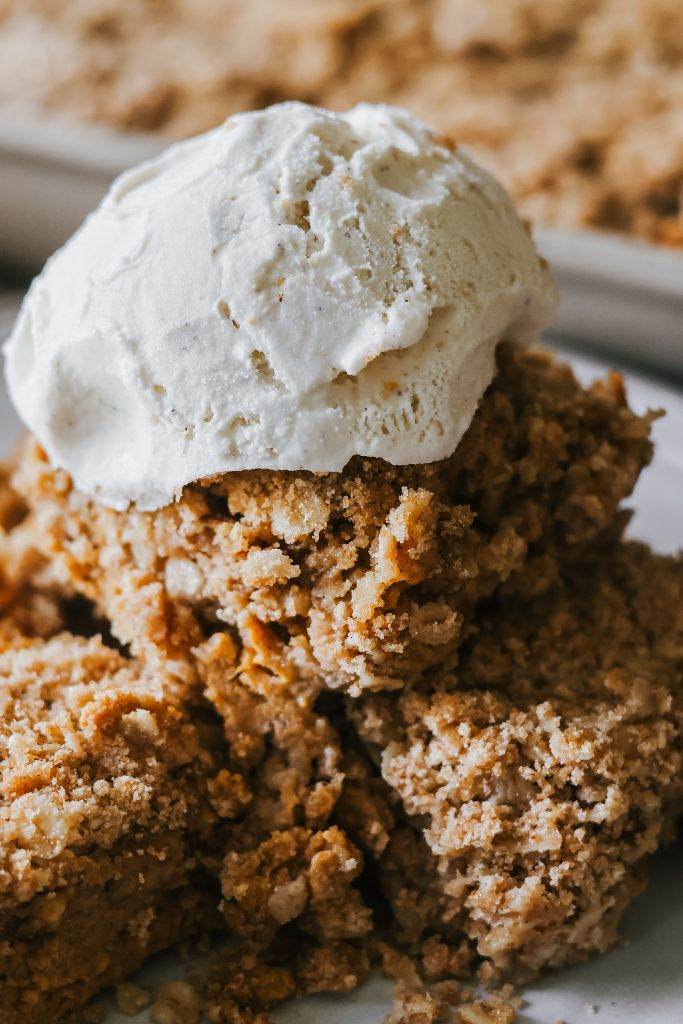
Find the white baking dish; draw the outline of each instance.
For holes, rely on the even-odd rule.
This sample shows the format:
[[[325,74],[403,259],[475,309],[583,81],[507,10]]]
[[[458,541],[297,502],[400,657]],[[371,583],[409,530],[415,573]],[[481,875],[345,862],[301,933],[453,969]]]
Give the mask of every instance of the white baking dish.
[[[537,230],[535,234],[540,249],[549,261],[559,286],[561,299],[554,331],[618,353],[644,365],[683,375],[683,252],[596,232],[568,232]]]
[[[618,352],[640,362],[683,375],[683,253],[600,233],[541,230],[537,232],[539,246],[551,264],[562,295],[557,330],[567,336]],[[50,253],[68,237],[99,200],[112,179],[124,169],[157,153],[164,143],[154,137],[119,134],[108,129],[63,121],[38,119],[32,114],[15,110],[0,116],[0,261],[37,271]]]
[[[2,262],[32,271],[38,270],[50,254],[68,238],[100,200],[112,180],[125,169],[158,153],[163,146],[158,140],[150,137],[117,133],[102,127],[76,124],[59,120],[43,120],[16,111],[11,114],[0,114],[0,257]]]

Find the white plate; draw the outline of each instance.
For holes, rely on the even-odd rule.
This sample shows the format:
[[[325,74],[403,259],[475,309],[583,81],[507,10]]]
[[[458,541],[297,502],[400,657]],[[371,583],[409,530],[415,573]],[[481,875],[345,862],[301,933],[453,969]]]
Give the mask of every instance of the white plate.
[[[101,198],[111,180],[124,169],[159,152],[163,143],[155,137],[118,133],[104,127],[41,119],[23,109],[0,113],[0,222],[2,229],[0,259],[37,271],[54,249],[64,242]],[[558,327],[559,332],[625,355],[644,364],[672,370],[683,376],[683,253],[595,232],[568,232],[545,230],[537,232],[540,249],[548,257],[562,294]]]
[[[652,880],[646,894],[628,911],[623,928],[629,943],[590,963],[545,977],[525,992],[526,1005],[521,1020],[526,1024],[549,1024],[561,1020],[569,1024],[675,1024],[683,1019],[683,851],[680,847],[656,857],[652,867]],[[631,403],[639,412],[649,408],[666,408],[667,416],[655,423],[656,454],[652,465],[642,475],[632,501],[636,511],[630,533],[645,540],[661,551],[677,551],[683,544],[683,399],[678,392],[660,387],[643,377],[626,374]],[[380,1024],[390,1005],[391,986],[378,977],[348,997],[316,997],[285,1006],[273,1016],[283,1024]],[[182,977],[184,968],[173,953],[158,958],[135,981],[156,988],[162,981]],[[18,435],[20,428],[4,394],[0,389],[0,438],[7,449]],[[586,383],[609,368],[599,361],[574,357],[570,358],[580,378]],[[103,1000],[110,1010],[107,1024],[131,1024],[131,1019],[116,1013],[112,997]],[[145,1011],[135,1021],[148,1021]]]

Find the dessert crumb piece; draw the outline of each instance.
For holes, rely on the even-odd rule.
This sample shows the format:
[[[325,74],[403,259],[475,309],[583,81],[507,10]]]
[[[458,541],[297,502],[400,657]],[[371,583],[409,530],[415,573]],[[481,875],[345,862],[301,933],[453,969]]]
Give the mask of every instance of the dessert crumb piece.
[[[484,998],[472,998],[472,992],[465,989],[455,981],[442,982],[429,988],[419,983],[416,987],[403,979],[396,983],[392,1008],[382,1024],[439,1024],[446,1021],[455,1024],[515,1024],[520,1000],[515,997],[509,999],[499,991],[488,993]]]
[[[435,1024],[446,1019],[444,1004],[430,993],[424,990],[414,990],[407,987],[404,982],[398,982],[394,992],[394,1004],[390,1011],[384,1019],[383,1024]]]
[[[172,981],[163,985],[150,1011],[150,1020],[155,1024],[198,1024],[200,1017],[200,1002],[198,994],[191,984],[185,981]]]
[[[144,989],[132,983],[124,983],[117,986],[116,991],[116,1002],[117,1008],[123,1015],[132,1017],[136,1015],[143,1009],[148,1006],[151,1001],[151,994]]]
[[[477,1000],[460,1006],[456,1015],[457,1024],[514,1024],[518,1019],[515,1007],[495,993],[481,1000]]]
[[[421,978],[413,959],[399,952],[385,943],[377,943],[377,949],[379,953],[382,972],[396,982],[392,1008],[382,1024],[437,1024],[441,1022],[453,1022],[457,1024],[514,1024],[522,1001],[513,985],[506,984],[478,998],[472,988],[463,985],[454,978],[447,978],[430,985]]]
[[[378,950],[380,955],[382,973],[405,987],[419,988],[421,984],[420,978],[413,960],[385,943],[378,943]]]

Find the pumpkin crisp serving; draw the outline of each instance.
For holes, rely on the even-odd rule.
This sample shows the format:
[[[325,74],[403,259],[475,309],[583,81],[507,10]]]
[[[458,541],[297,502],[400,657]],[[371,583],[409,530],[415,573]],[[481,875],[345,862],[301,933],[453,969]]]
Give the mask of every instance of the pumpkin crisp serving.
[[[9,390],[30,432],[0,479],[0,1010],[3,1024],[56,1024],[93,1019],[89,998],[115,983],[122,1013],[148,1009],[154,1024],[264,1024],[268,1010],[290,997],[353,990],[377,967],[397,982],[393,1024],[512,1024],[519,1001],[512,986],[608,949],[618,941],[621,913],[646,884],[648,857],[673,836],[683,794],[683,563],[625,539],[626,501],[651,456],[652,413],[636,416],[615,373],[587,388],[536,342],[554,312],[554,290],[545,265],[502,188],[456,148],[398,109],[361,105],[342,115],[291,103],[238,117],[119,179],[96,212],[34,282],[5,351]],[[201,967],[149,994],[128,979],[151,953],[179,943],[204,954]]]

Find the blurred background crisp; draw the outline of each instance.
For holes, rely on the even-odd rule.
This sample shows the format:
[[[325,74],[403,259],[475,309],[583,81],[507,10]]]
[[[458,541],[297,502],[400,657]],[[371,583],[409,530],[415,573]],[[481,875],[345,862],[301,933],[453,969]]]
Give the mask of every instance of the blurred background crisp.
[[[683,246],[683,4],[678,0],[315,0],[47,0],[0,0],[0,105],[36,108],[124,130],[178,138],[206,129],[232,113],[293,98],[341,109],[361,100],[402,104],[473,151],[510,188],[524,215],[540,224],[572,228],[588,227],[642,237],[668,246]]]

